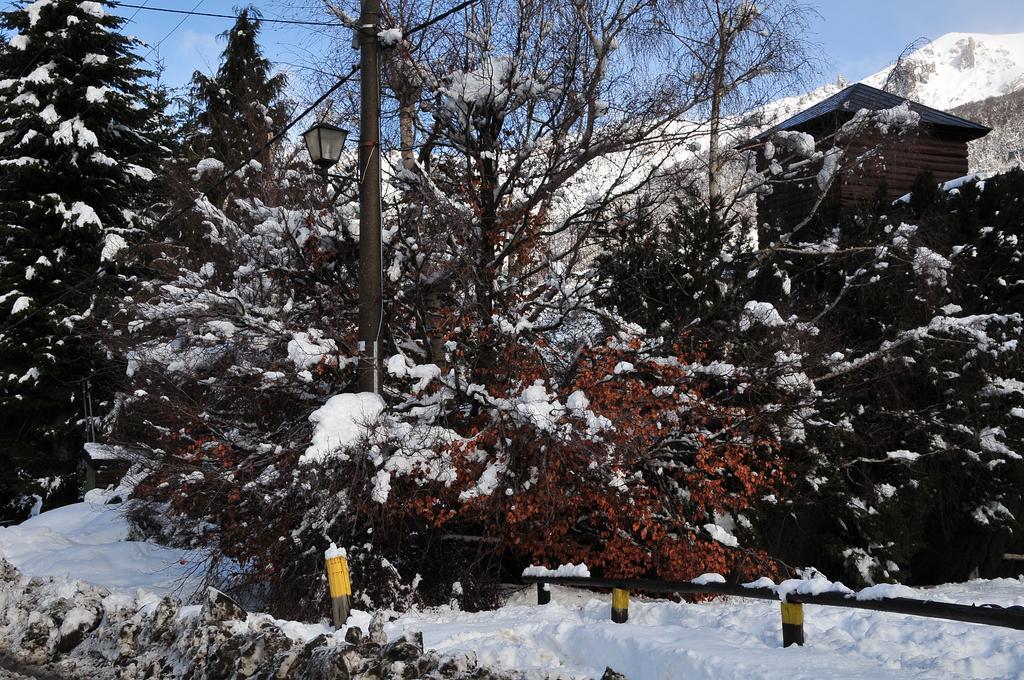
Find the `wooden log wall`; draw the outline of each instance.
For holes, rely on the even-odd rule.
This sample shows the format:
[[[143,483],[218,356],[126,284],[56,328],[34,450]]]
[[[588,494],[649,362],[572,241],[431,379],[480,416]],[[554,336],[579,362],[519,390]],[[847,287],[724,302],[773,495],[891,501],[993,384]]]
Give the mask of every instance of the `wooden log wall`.
[[[847,148],[846,158],[854,158],[880,145],[880,157],[869,160],[861,167],[855,169],[843,178],[839,188],[841,204],[845,207],[857,204],[872,197],[884,177],[891,200],[910,192],[915,180],[922,171],[931,171],[937,182],[944,182],[969,174],[967,142],[937,135],[930,131],[922,130],[895,140],[886,140],[877,135],[866,135],[851,142]]]
[[[861,166],[846,170],[842,178],[836,181],[822,206],[820,217],[825,221],[832,219],[840,207],[847,208],[861,204],[873,198],[884,178],[889,199],[893,200],[909,192],[920,172],[930,169],[937,182],[945,182],[969,174],[967,142],[941,130],[922,128],[913,133],[898,138],[884,137],[877,133],[864,134],[846,145],[844,164],[872,150],[878,149],[878,155],[865,161]],[[818,195],[816,176],[821,164],[810,164],[801,173],[802,181],[776,185],[772,194],[758,200],[759,241],[762,247],[776,238],[781,231],[798,223],[809,214]],[[836,129],[834,124],[827,126],[820,125],[806,131],[820,139]]]

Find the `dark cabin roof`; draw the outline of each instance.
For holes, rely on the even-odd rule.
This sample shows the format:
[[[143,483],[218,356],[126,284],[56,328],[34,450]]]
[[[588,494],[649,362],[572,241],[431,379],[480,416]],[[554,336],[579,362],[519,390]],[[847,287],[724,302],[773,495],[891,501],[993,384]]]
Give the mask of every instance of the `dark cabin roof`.
[[[861,83],[856,83],[830,97],[784,121],[755,137],[755,141],[764,140],[777,131],[797,129],[820,118],[837,113],[849,113],[852,117],[859,109],[882,110],[893,108],[907,102],[911,110],[919,114],[921,123],[943,128],[955,132],[960,137],[968,141],[985,136],[992,129],[981,124],[944,112]]]

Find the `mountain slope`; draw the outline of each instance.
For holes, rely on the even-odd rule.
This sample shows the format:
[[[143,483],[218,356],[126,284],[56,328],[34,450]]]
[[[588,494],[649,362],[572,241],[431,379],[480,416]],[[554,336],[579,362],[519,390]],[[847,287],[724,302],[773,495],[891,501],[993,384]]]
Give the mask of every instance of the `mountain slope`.
[[[970,143],[970,163],[972,171],[981,170],[1002,170],[1024,163],[1024,88],[1008,94],[962,105],[950,110],[954,114],[992,127],[992,132],[980,139]]]

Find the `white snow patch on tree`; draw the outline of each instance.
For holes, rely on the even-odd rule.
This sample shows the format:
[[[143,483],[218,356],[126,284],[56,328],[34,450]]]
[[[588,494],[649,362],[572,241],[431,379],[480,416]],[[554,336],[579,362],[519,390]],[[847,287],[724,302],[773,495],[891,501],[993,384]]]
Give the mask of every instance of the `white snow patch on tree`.
[[[199,161],[196,166],[192,171],[192,177],[196,182],[207,174],[223,175],[224,169],[224,164],[219,160],[212,158],[207,158]]]
[[[913,461],[919,458],[921,454],[907,450],[901,450],[895,450],[887,452],[886,455],[889,459]]]
[[[44,84],[52,82],[52,77],[49,70],[55,65],[51,62],[34,69],[25,79],[26,81],[38,84]]]
[[[386,363],[386,369],[389,374],[401,378],[411,378],[418,381],[411,389],[412,394],[417,394],[421,392],[434,380],[441,376],[441,369],[435,364],[429,364],[415,365],[406,355],[397,354],[390,357]]]
[[[985,427],[979,434],[980,445],[983,450],[1010,458],[1019,460],[1022,456],[1015,452],[998,438],[1005,437],[1005,430],[1001,427]]]
[[[147,168],[133,164],[127,165],[126,174],[136,177],[145,182],[152,181],[156,176],[154,172]]]
[[[111,91],[107,86],[97,87],[91,85],[86,88],[86,101],[93,103],[100,103],[104,102],[107,96]]]
[[[24,8],[28,11],[30,26],[34,26],[40,20],[40,13],[42,9],[54,3],[53,0],[37,0]]]
[[[98,138],[94,132],[88,129],[77,115],[73,119],[62,121],[58,129],[53,135],[53,139],[59,144],[70,145],[76,144],[80,147],[96,147],[99,145]]]
[[[17,314],[29,308],[33,299],[28,296],[20,296],[15,301],[12,307],[11,312],[12,315]]]
[[[105,14],[102,5],[94,1],[88,0],[80,3],[79,8],[85,13],[97,19],[102,18]]]
[[[947,271],[952,268],[952,263],[945,257],[925,247],[921,246],[916,249],[912,262],[912,266],[915,273],[922,277],[932,285],[943,287],[947,286]]]
[[[786,149],[804,158],[809,158],[815,153],[816,143],[813,136],[805,132],[783,130],[775,133],[775,138],[780,141],[781,145]]]
[[[393,47],[397,45],[402,41],[403,37],[402,31],[397,28],[389,28],[378,33],[378,39],[384,47]]]
[[[55,124],[59,121],[59,117],[53,105],[49,103],[39,114],[40,118],[45,122],[49,124]]]
[[[820,191],[824,191],[828,189],[839,166],[839,163],[843,156],[843,150],[839,148],[834,148],[826,152],[822,161],[822,166],[817,175],[816,180]]]
[[[507,469],[507,465],[502,461],[489,463],[473,487],[460,493],[460,500],[464,501],[492,494],[498,485],[500,475],[504,473]]]
[[[517,399],[515,405],[516,412],[524,416],[539,429],[549,431],[553,429],[557,420],[565,411],[556,396],[548,393],[542,381],[537,381],[535,384],[525,389]]]
[[[383,412],[385,405],[380,396],[372,393],[347,393],[333,396],[325,404],[310,415],[309,420],[315,425],[311,444],[300,458],[300,464],[308,464],[320,462],[357,443],[367,434],[367,429]]]
[[[390,493],[391,483],[391,475],[387,470],[381,469],[376,472],[374,479],[373,489],[371,491],[371,500],[378,503],[382,504],[387,502]]]
[[[739,542],[736,536],[717,524],[713,523],[703,525],[705,530],[709,533],[714,540],[728,547],[739,547]]]
[[[288,357],[299,371],[309,369],[319,364],[325,356],[338,354],[338,347],[334,340],[323,337],[320,331],[316,329],[309,329],[309,331],[293,333],[292,338],[287,345]]]
[[[745,331],[756,325],[760,325],[772,327],[780,326],[786,323],[771,303],[755,301],[748,301],[745,305],[739,322],[740,330]]]
[[[106,235],[104,239],[104,243],[101,254],[101,261],[112,261],[119,252],[127,248],[127,243],[123,237],[117,234],[110,233]]]
[[[94,209],[85,203],[77,200],[65,214],[66,216],[71,218],[71,226],[78,228],[84,228],[90,226],[102,227],[102,223]]]

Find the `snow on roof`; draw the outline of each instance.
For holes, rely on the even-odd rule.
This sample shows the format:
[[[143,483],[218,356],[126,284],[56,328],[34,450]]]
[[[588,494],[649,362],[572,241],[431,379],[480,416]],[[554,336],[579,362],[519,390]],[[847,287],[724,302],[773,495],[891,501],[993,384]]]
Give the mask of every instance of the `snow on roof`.
[[[101,460],[131,460],[137,458],[141,452],[119,445],[106,444],[92,442],[84,444],[84,449],[89,458],[94,461]]]
[[[921,123],[961,130],[970,139],[977,139],[992,131],[989,127],[924,105],[862,83],[856,83],[774,126],[756,137],[757,140],[767,139],[779,131],[792,130],[824,116],[841,111],[853,114],[862,109],[873,110],[888,110],[899,106],[906,102],[911,110],[919,114]]]

